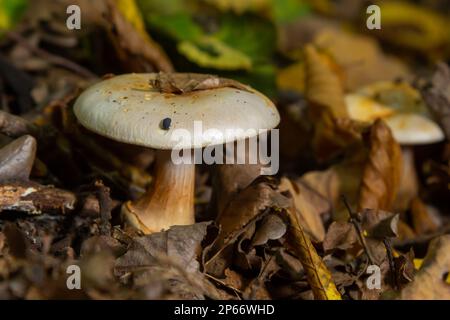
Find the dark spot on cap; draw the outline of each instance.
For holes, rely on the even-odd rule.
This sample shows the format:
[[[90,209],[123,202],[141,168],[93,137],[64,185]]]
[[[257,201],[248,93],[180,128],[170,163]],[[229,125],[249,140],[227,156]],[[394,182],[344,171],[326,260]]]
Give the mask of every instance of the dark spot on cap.
[[[165,130],[169,130],[172,121],[171,118],[165,118],[161,121],[160,125],[161,129]]]

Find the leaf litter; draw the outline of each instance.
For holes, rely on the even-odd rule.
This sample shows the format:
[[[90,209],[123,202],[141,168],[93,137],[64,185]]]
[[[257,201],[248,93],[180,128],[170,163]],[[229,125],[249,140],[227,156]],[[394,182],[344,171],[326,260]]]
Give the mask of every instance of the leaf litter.
[[[191,7],[181,2],[170,8],[160,2],[108,0],[96,2],[75,1],[87,14],[82,33],[70,33],[65,26],[64,3],[44,0],[30,2],[21,20],[12,12],[0,37],[0,299],[419,299],[450,299],[449,261],[450,123],[450,74],[448,62],[450,45],[440,32],[448,11],[435,12],[421,4],[386,4],[386,27],[375,36],[357,31],[358,6],[343,11],[333,5],[322,7],[311,1],[288,12],[274,1],[262,1],[262,6],[238,5],[233,1],[210,1]],[[196,223],[145,235],[122,225],[119,206],[125,201],[138,198],[152,182],[154,151],[107,140],[80,127],[72,112],[73,103],[81,91],[99,79],[129,72],[159,72],[150,85],[164,93],[179,94],[224,87],[250,91],[248,84],[272,97],[281,114],[281,171],[274,177],[259,177],[259,166],[229,165],[197,168],[196,203]],[[396,141],[388,117],[402,112],[419,114],[435,121],[445,135],[445,141],[428,145],[406,146]],[[366,94],[371,90],[378,93],[368,96],[393,112],[365,116],[366,122],[352,119],[345,102],[347,93]],[[82,269],[82,290],[66,290],[67,267],[76,264]],[[368,267],[374,264],[380,267],[380,289],[368,289]],[[405,19],[406,12],[420,13],[418,20]],[[243,13],[255,24],[239,23]],[[350,19],[346,29],[337,21]],[[174,71],[192,72],[180,78]],[[245,34],[247,38],[241,42],[234,35]],[[387,86],[396,90],[380,90]]]

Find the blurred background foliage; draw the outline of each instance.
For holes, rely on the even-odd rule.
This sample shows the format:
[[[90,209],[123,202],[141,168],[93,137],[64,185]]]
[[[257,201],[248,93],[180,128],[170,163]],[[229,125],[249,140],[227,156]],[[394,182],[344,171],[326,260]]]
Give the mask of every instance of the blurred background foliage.
[[[448,1],[431,0],[401,1],[375,1],[382,9],[382,30],[370,30],[366,28],[366,8],[371,2],[362,0],[318,1],[296,0],[115,0],[119,9],[140,33],[148,35],[164,49],[176,71],[212,73],[236,79],[249,84],[273,97],[282,92],[304,93],[302,46],[308,42],[313,42],[338,70],[349,90],[377,80],[391,80],[396,77],[408,78],[408,67],[418,62],[430,65],[436,61],[449,59],[450,46]],[[26,8],[28,0],[0,0],[0,29],[11,29]],[[406,61],[399,61],[386,53],[401,53]],[[86,50],[93,50],[85,41]]]

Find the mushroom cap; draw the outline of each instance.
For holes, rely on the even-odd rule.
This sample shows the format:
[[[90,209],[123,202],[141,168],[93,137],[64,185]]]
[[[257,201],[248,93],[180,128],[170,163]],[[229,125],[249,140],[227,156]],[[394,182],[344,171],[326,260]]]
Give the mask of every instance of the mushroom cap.
[[[203,147],[208,145],[226,143],[255,136],[262,132],[276,127],[281,119],[275,106],[267,97],[250,87],[246,90],[232,87],[220,87],[211,89],[199,90],[181,94],[165,93],[151,86],[151,82],[158,76],[155,72],[145,74],[125,74],[102,81],[90,87],[79,96],[74,106],[74,112],[80,123],[88,129],[101,135],[121,142],[149,147],[157,149],[186,149]],[[190,134],[190,139],[179,139],[173,134],[176,129],[185,129],[184,133]],[[194,121],[201,121],[202,130],[194,130]]]
[[[394,137],[401,145],[414,145],[435,143],[443,140],[444,136],[443,132],[437,124],[431,120],[421,115],[409,113],[410,114],[401,113],[384,119],[391,129]]]
[[[393,114],[394,110],[383,105],[368,97],[358,94],[348,94],[345,96],[345,100],[348,113],[351,119],[367,122],[372,122],[379,118],[384,118]]]

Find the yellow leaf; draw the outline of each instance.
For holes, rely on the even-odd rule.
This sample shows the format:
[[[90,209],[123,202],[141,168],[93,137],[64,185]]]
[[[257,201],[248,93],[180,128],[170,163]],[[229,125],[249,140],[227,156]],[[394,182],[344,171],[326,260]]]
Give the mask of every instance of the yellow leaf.
[[[379,35],[384,39],[398,46],[402,46],[410,49],[414,49],[429,54],[428,51],[438,48],[448,43],[448,32],[449,26],[444,17],[434,12],[415,5],[400,1],[384,1],[379,3],[382,14],[382,28]]]
[[[178,50],[190,60],[202,67],[209,68],[215,68],[229,70],[235,70],[240,69],[249,70],[252,66],[252,62],[250,58],[244,54],[228,46],[219,40],[208,36],[203,36],[195,42],[187,41],[183,41],[178,44]]]
[[[306,233],[303,230],[293,209],[289,209],[287,210],[289,222],[288,240],[295,251],[305,270],[308,281],[311,287],[315,299],[324,300],[341,300],[341,296],[334,283],[330,272],[319,255],[318,254]]]
[[[122,14],[134,27],[140,34],[146,37],[148,36],[145,28],[145,24],[142,17],[141,13],[134,0],[116,0],[117,7]]]

